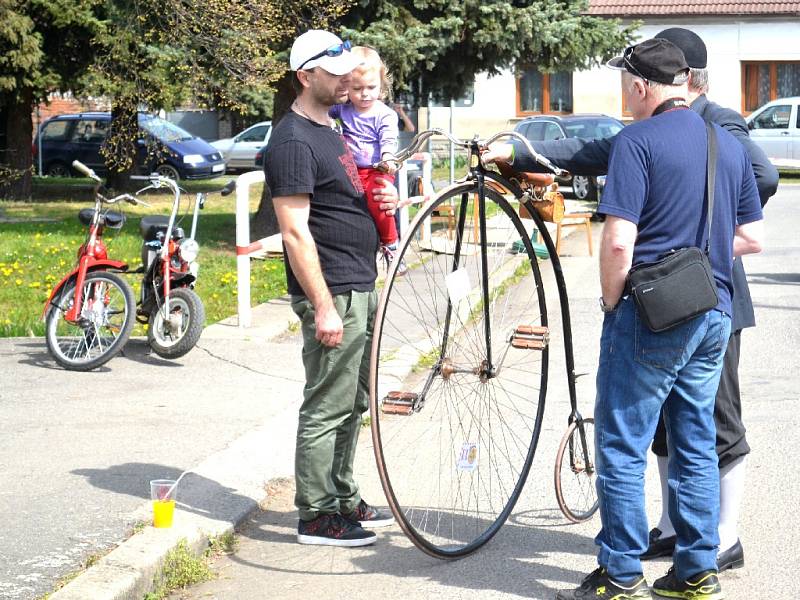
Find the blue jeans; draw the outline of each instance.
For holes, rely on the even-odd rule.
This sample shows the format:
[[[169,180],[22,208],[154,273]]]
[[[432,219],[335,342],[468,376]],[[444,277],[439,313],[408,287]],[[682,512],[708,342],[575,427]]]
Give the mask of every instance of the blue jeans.
[[[678,536],[673,558],[677,577],[684,579],[707,569],[716,569],[719,509],[719,481],[713,416],[714,402],[730,327],[730,317],[718,311],[712,310],[666,332],[652,333],[640,318],[632,298],[627,297],[603,320],[595,413],[596,448],[598,476],[597,483],[602,527],[594,542],[599,546],[598,562],[614,579],[625,580],[641,575],[640,555],[648,546],[648,525],[645,511],[644,484],[647,450],[652,440],[663,404],[669,444],[669,514]]]

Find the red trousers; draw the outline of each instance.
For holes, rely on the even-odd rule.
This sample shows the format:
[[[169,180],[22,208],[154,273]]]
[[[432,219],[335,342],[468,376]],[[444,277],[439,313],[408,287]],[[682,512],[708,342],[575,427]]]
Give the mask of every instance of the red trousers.
[[[386,245],[397,243],[398,237],[394,215],[389,215],[384,211],[380,209],[380,202],[375,200],[374,195],[375,190],[383,187],[383,184],[376,182],[376,178],[381,178],[385,181],[391,182],[392,176],[385,173],[377,169],[369,168],[359,168],[358,173],[365,191],[368,209],[375,223],[379,233],[381,244]]]

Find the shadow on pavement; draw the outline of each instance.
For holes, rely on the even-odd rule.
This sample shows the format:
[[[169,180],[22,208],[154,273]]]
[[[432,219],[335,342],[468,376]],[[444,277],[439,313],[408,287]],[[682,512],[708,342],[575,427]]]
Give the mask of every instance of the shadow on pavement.
[[[558,565],[548,564],[543,558],[561,553],[594,555],[595,549],[591,539],[582,534],[563,531],[564,521],[551,510],[533,510],[513,514],[494,539],[472,555],[456,561],[440,560],[430,557],[414,547],[398,526],[375,530],[379,538],[375,545],[361,548],[337,548],[299,545],[296,541],[297,513],[291,507],[293,488],[287,484],[284,489],[272,494],[268,509],[256,511],[236,529],[242,541],[239,551],[225,559],[232,564],[221,567],[228,581],[246,577],[280,592],[287,598],[295,598],[294,591],[301,595],[305,579],[317,589],[350,589],[354,598],[421,597],[426,586],[444,586],[480,595],[481,591],[535,598],[553,597],[564,581],[578,583],[586,573],[569,567],[582,561],[566,561]],[[359,589],[367,593],[357,577],[370,576],[372,594],[354,593]]]
[[[187,472],[178,484],[177,495],[177,503],[182,510],[213,519],[229,520],[231,511],[243,508],[252,509],[253,499],[238,494],[231,488],[222,485],[215,481],[192,472]],[[102,469],[89,468],[71,470],[72,474],[85,477],[92,486],[120,494],[124,494],[149,500],[150,496],[149,481],[157,479],[178,479],[183,471],[175,467],[156,464],[131,462],[115,465]]]

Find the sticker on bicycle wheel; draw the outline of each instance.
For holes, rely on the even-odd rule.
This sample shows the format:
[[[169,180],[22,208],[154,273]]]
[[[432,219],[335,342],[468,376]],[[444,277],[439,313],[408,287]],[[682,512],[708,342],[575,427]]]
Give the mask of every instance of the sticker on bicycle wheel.
[[[479,447],[477,443],[473,442],[464,442],[461,448],[456,462],[457,470],[462,471],[473,471],[477,469],[479,456]]]
[[[469,280],[469,276],[466,269],[462,267],[450,273],[446,277],[446,285],[451,303],[456,304],[460,301],[468,296],[472,288]]]

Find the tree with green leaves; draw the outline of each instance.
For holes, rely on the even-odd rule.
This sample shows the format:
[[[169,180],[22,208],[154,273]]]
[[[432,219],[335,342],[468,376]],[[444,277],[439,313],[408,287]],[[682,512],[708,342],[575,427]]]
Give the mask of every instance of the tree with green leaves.
[[[358,0],[349,12],[329,27],[355,43],[376,48],[392,74],[395,90],[410,92],[424,105],[429,97],[442,101],[460,97],[472,86],[477,73],[497,74],[503,69],[520,69],[533,66],[543,72],[581,70],[598,64],[616,54],[631,41],[637,24],[624,25],[618,20],[603,19],[586,15],[588,0],[463,0],[457,3],[446,0]],[[257,235],[268,235],[278,231],[267,190],[265,191],[253,224]],[[293,100],[290,83],[291,73],[287,73],[276,92],[274,120],[278,120]],[[290,46],[293,37],[285,42]],[[299,34],[307,28],[298,28]]]
[[[503,69],[516,69],[533,66],[543,72],[583,70],[599,64],[615,55],[632,40],[637,24],[624,25],[618,20],[587,16],[588,0],[465,0],[455,3],[444,0],[360,0],[359,4],[342,21],[342,34],[355,42],[377,48],[392,73],[396,89],[411,91],[424,100],[430,96],[441,101],[461,97],[472,85],[477,73],[497,74]]]
[[[35,106],[45,99],[50,91],[80,88],[79,79],[95,55],[87,41],[93,37],[99,25],[94,11],[103,0],[0,0],[0,111],[5,117],[6,142],[4,148],[0,148],[0,188],[5,196],[26,198],[30,196],[31,186],[32,113]]]

